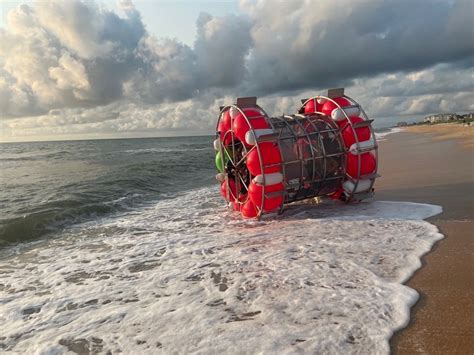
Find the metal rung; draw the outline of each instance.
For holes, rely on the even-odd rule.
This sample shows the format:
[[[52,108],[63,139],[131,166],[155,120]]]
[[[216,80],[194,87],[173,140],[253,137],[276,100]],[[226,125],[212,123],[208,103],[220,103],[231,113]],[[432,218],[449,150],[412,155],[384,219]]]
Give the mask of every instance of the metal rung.
[[[262,165],[264,168],[267,167],[281,166],[282,163],[280,162],[276,163],[262,164]]]
[[[350,150],[351,153],[363,153],[372,151],[377,149],[378,147],[378,145],[374,145],[372,146],[366,147],[353,150]]]
[[[373,174],[370,174],[362,175],[358,178],[361,180],[366,179],[373,179],[381,177],[382,176],[376,173]]]
[[[257,116],[249,117],[246,116],[248,120],[252,120],[256,119],[265,118],[265,116],[261,115]]]
[[[360,105],[358,104],[352,104],[354,105],[343,106],[342,109],[344,110],[354,108],[360,108]]]
[[[262,135],[258,137],[257,142],[259,143],[263,142],[274,141],[278,138],[279,134],[278,133],[274,133],[272,134]]]
[[[355,128],[358,128],[371,126],[371,123],[375,120],[371,119],[369,120],[368,120],[361,122],[354,123],[352,126]]]
[[[325,179],[318,179],[305,181],[311,184],[319,183],[327,181],[337,180],[342,179],[346,176],[343,175],[336,175],[338,176],[329,177],[323,178]]]
[[[252,107],[252,108],[256,107],[257,103],[257,97],[244,97],[240,98],[237,98],[236,102],[236,106],[237,106],[240,108],[247,108]]]
[[[327,96],[332,99],[338,97],[344,96],[344,88],[331,88],[333,89],[329,89],[328,92]]]

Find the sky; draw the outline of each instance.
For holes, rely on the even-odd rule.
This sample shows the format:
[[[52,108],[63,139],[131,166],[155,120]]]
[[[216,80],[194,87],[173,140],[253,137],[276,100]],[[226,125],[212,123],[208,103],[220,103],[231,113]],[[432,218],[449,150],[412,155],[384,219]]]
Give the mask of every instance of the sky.
[[[327,92],[328,88],[345,87],[347,94],[357,100],[379,127],[393,125],[400,121],[416,121],[432,113],[474,111],[474,27],[472,23],[474,2],[470,0],[386,0],[330,0],[150,1],[81,1],[77,0],[19,1],[0,0],[0,141],[19,141],[196,135],[214,133],[220,105],[233,103],[237,97],[258,96],[258,103],[271,115],[296,112],[301,99]]]

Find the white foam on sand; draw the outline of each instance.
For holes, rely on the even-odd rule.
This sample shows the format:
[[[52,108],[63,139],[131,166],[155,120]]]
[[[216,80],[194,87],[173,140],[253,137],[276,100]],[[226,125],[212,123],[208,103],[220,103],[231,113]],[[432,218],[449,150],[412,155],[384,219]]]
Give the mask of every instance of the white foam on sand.
[[[409,320],[409,309],[419,297],[415,291],[401,284],[420,266],[420,259],[442,236],[434,226],[422,220],[442,211],[439,206],[398,202],[374,202],[351,205],[340,204],[294,205],[279,218],[266,221],[243,221],[236,215],[226,211],[216,189],[206,188],[187,193],[174,199],[165,200],[137,212],[77,226],[57,238],[2,252],[0,263],[0,350],[11,350],[21,353],[55,354],[67,351],[93,351],[135,353],[291,353],[389,353],[388,341],[395,330],[406,325]]]

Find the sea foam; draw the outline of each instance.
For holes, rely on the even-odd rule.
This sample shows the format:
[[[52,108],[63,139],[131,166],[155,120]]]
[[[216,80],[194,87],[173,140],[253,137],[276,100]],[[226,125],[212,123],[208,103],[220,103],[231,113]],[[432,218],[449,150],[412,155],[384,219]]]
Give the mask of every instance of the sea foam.
[[[369,202],[352,205],[333,203],[292,205],[281,217],[262,221],[242,220],[238,214],[227,212],[215,188],[204,188],[162,201],[138,211],[75,226],[58,237],[2,251],[0,266],[0,349],[26,353],[56,354],[67,350],[74,351],[141,353],[299,353],[389,353],[388,341],[395,330],[406,325],[409,320],[409,310],[418,298],[417,292],[402,284],[420,265],[420,259],[442,236],[434,226],[422,220],[442,211],[439,206],[398,202]]]
[[[378,141],[382,141],[387,139],[385,138],[389,135],[396,133],[402,132],[403,130],[403,128],[397,127],[393,127],[391,128],[382,130],[384,131],[375,132],[375,135]]]

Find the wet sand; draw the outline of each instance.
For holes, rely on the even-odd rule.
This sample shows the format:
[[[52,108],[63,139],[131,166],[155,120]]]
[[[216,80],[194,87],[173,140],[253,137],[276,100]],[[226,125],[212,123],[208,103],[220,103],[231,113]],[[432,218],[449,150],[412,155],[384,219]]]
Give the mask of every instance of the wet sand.
[[[474,133],[474,128],[448,125],[436,125],[434,126],[411,127],[403,132],[389,135],[385,141],[380,142],[380,166],[379,171],[382,176],[376,183],[376,200],[397,200],[430,203],[443,206],[443,213],[428,220],[437,226],[445,236],[423,259],[423,266],[406,284],[420,292],[420,299],[411,311],[411,319],[409,325],[395,334],[390,341],[393,354],[474,354],[474,255],[474,156],[471,133],[461,132],[462,128]]]

